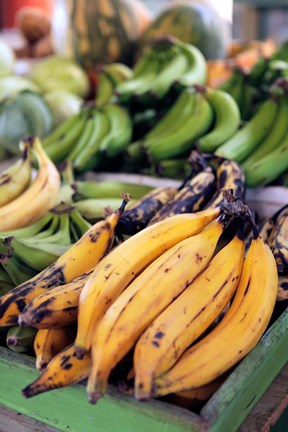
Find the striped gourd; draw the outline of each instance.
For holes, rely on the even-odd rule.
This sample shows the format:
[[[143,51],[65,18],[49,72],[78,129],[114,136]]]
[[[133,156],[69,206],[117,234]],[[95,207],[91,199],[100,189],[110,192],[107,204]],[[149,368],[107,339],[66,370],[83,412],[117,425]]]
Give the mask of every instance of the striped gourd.
[[[138,0],[56,0],[52,23],[52,33],[55,49],[58,54],[68,56],[74,58],[85,67],[89,68],[98,63],[111,63],[117,61],[127,63],[131,63],[135,54],[138,41],[143,31],[151,20],[149,12],[143,4]]]

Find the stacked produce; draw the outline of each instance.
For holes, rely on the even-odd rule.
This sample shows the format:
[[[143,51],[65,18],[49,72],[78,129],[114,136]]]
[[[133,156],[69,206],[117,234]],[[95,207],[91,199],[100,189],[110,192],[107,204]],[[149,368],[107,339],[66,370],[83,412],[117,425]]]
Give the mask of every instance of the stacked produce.
[[[99,65],[96,97],[76,109],[76,114],[52,119],[44,121],[37,106],[37,92],[43,92],[50,107],[57,102],[59,81],[70,87],[69,75],[61,74],[56,66],[60,63],[65,70],[65,60],[55,57],[43,62],[31,73],[36,91],[22,91],[2,106],[0,125],[7,127],[7,112],[14,114],[20,106],[30,122],[39,126],[38,137],[24,138],[15,146],[18,130],[10,130],[15,148],[9,150],[11,142],[7,141],[7,150],[21,155],[0,176],[0,327],[8,328],[6,343],[9,349],[34,355],[39,377],[21,391],[26,398],[87,379],[88,401],[93,404],[106,393],[109,382],[122,384],[122,390],[141,400],[168,396],[177,403],[192,399],[205,400],[222,384],[231,371],[257,344],[271,321],[276,302],[288,300],[287,205],[269,218],[259,219],[244,201],[246,185],[253,187],[273,182],[288,168],[287,101],[287,47],[285,43],[269,60],[260,59],[249,74],[236,68],[229,80],[219,88],[208,88],[206,59],[197,47],[170,36],[154,40],[131,68],[119,62]],[[173,184],[156,188],[116,181],[96,183],[77,176],[90,170],[135,171],[178,179]],[[147,31],[146,36],[162,30],[166,19],[174,26],[176,8],[165,15]],[[76,88],[81,97],[87,96],[87,82],[80,73]],[[78,50],[75,38],[75,55],[85,66],[91,67],[91,59]],[[120,59],[125,52],[121,39],[118,45]],[[74,12],[81,17],[85,1]],[[51,80],[43,79],[51,67]]]
[[[37,369],[42,371],[40,376],[22,391],[26,397],[75,383],[88,378],[88,399],[93,403],[106,392],[107,383],[112,370],[124,361],[128,364],[129,392],[134,391],[137,400],[177,393],[176,399],[185,400],[195,393],[205,398],[220,385],[228,371],[252,349],[265,331],[274,308],[278,289],[278,299],[284,299],[282,287],[278,287],[277,262],[279,271],[287,265],[282,245],[284,225],[278,216],[273,218],[276,227],[273,254],[260,238],[249,209],[238,197],[244,197],[245,187],[243,171],[238,163],[220,158],[211,165],[198,153],[193,152],[189,158],[190,173],[179,187],[165,187],[151,190],[125,210],[129,197],[125,195],[122,205],[117,210],[91,226],[81,215],[82,237],[44,269],[3,295],[0,301],[0,326],[10,326],[7,343],[11,349],[35,353]],[[110,188],[110,184],[99,186],[92,183],[72,179],[68,168],[63,174],[67,181],[60,190],[60,196],[68,198],[68,202],[73,206],[82,201],[89,201]],[[56,215],[51,211],[33,224],[41,224],[46,216],[46,229],[40,231],[40,239],[49,231],[55,217],[62,218],[68,214]],[[231,348],[227,356],[216,356],[223,340]],[[190,365],[197,367],[196,357],[208,363],[200,364],[201,376]],[[229,338],[235,331],[239,335],[233,344]],[[234,195],[228,192],[221,194],[222,188],[234,190]],[[136,195],[140,193],[140,185],[134,185]],[[131,349],[134,350],[134,367],[131,358]],[[259,297],[258,286],[264,287]],[[250,285],[247,293],[247,280],[252,280]],[[257,296],[257,309],[255,313],[255,296]],[[265,315],[259,320],[264,307]],[[110,189],[111,200],[114,192]],[[178,315],[176,326],[174,319]]]
[[[1,194],[0,209],[1,220],[0,243],[0,268],[1,294],[5,293],[15,286],[24,282],[34,276],[56,260],[91,227],[91,223],[104,217],[106,207],[110,207],[111,211],[119,207],[122,201],[120,197],[121,191],[128,190],[136,200],[152,189],[147,186],[113,181],[97,183],[93,182],[75,180],[69,164],[62,173],[63,180],[60,185],[60,174],[41,146],[39,139],[27,138],[20,141],[21,157],[0,173],[0,190]],[[32,164],[34,154],[38,160],[38,169],[35,174]]]
[[[1,301],[1,325],[19,324],[39,328],[62,328],[76,322],[76,314],[70,317],[64,302],[72,299],[71,310],[78,307],[77,332],[75,342],[53,357],[38,379],[23,390],[23,394],[27,397],[80,381],[89,376],[88,385],[89,400],[93,403],[105,393],[110,372],[134,346],[135,396],[139,399],[167,394],[205,385],[227,371],[250,351],[265,331],[275,305],[278,283],[277,268],[272,252],[259,236],[253,223],[253,238],[245,259],[244,218],[250,217],[249,207],[227,192],[221,205],[198,213],[177,215],[169,217],[142,230],[114,248],[110,253],[103,257],[103,248],[97,239],[99,263],[83,268],[83,261],[79,261],[77,274],[71,275],[66,255],[67,268],[62,273],[62,279],[53,280],[55,288],[51,287],[51,278],[46,286],[44,282],[53,269],[59,268],[60,260],[30,281],[10,291]],[[202,366],[201,378],[190,369],[196,362],[188,362],[184,369],[181,362],[192,355],[191,350],[186,351],[193,341],[210,328],[208,334],[193,346],[200,352],[198,359],[207,359],[209,365]],[[234,344],[229,341],[229,355],[214,357],[222,343],[235,332],[239,335]],[[168,373],[177,373],[177,366],[185,375],[181,380],[166,378]],[[228,310],[220,322],[214,321],[228,306]],[[180,319],[175,326],[174,317],[178,310]],[[147,354],[141,354],[147,349],[149,361],[142,361]],[[157,359],[162,353],[163,360],[160,364]],[[172,339],[168,338],[171,332],[176,333]],[[11,298],[17,299],[17,308]],[[263,288],[259,296],[259,283]],[[255,300],[257,296],[257,309],[255,313]],[[211,341],[206,349],[206,339]],[[229,305],[236,291],[236,297]]]

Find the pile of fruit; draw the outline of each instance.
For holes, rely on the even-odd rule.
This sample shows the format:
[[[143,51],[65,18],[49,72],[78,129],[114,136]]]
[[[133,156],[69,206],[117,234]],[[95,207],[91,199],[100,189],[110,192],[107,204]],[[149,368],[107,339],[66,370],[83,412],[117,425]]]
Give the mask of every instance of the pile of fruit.
[[[240,162],[245,172],[248,187],[262,186],[277,181],[284,182],[287,168],[287,134],[285,118],[287,111],[287,80],[285,76],[287,65],[287,43],[282,46],[267,60],[260,59],[248,74],[236,68],[229,79],[218,88],[211,88],[205,85],[207,78],[207,65],[204,57],[197,48],[170,37],[157,40],[139,59],[132,70],[119,62],[100,67],[96,99],[84,106],[81,111],[62,123],[44,138],[43,144],[48,154],[55,163],[70,160],[78,173],[90,170],[103,171],[140,172],[151,175],[180,179],[189,171],[188,157],[192,149],[197,149],[206,154]]]
[[[5,151],[18,156],[0,175],[0,326],[9,349],[35,356],[36,368],[42,373],[21,391],[27,398],[87,379],[88,401],[93,404],[106,393],[108,382],[118,385],[122,392],[133,394],[136,399],[163,398],[182,404],[185,399],[207,400],[224,381],[233,368],[253,349],[273,320],[273,313],[288,300],[288,205],[263,220],[245,201],[246,188],[284,181],[288,165],[288,132],[286,119],[288,112],[288,45],[284,44],[268,59],[261,58],[248,73],[236,67],[227,81],[217,88],[207,86],[207,62],[202,52],[195,46],[174,37],[161,37],[165,21],[174,27],[176,10],[172,9],[147,29],[145,38],[159,32],[160,37],[143,50],[133,66],[115,62],[98,66],[96,92],[88,92],[88,79],[78,65],[72,63],[63,76],[56,65],[66,65],[67,59],[52,56],[32,71],[30,83],[23,81],[13,97],[3,100],[0,109],[0,143]],[[154,187],[117,181],[94,182],[86,180],[86,173],[92,170],[147,174],[176,180],[169,185]],[[46,97],[56,82],[56,103],[60,81],[72,85],[82,99],[77,109],[57,122],[50,117],[53,98]],[[77,45],[77,23],[73,50],[83,65],[92,60]],[[119,16],[127,35],[128,31],[124,8]],[[39,100],[48,106],[46,118],[42,118]],[[124,41],[119,39],[118,54],[125,57]],[[102,21],[99,13],[99,27],[93,37],[102,36]],[[24,138],[25,121],[30,121],[29,138]],[[8,114],[24,121],[8,123]],[[74,13],[81,17],[84,1]],[[115,35],[107,35],[108,41],[114,40]]]
[[[21,141],[22,157],[2,174],[0,186],[4,199],[0,206],[1,234],[1,274],[5,287],[0,300],[0,326],[8,329],[6,341],[8,347],[19,352],[27,352],[36,357],[36,367],[41,373],[37,379],[22,390],[24,396],[29,397],[88,379],[87,389],[89,402],[94,403],[105,394],[109,380],[140,400],[156,397],[176,397],[176,401],[189,398],[208,397],[219,387],[233,367],[256,345],[268,326],[277,301],[288,299],[287,282],[288,258],[286,245],[288,216],[287,205],[269,218],[255,222],[253,212],[243,200],[245,196],[245,183],[243,170],[237,162],[219,158],[217,168],[195,151],[189,157],[190,172],[178,187],[166,186],[153,189],[139,185],[119,184],[117,193],[122,190],[122,201],[116,210],[107,211],[104,219],[92,211],[88,217],[78,204],[97,200],[96,195],[112,187],[73,179],[70,165],[60,174],[41,146],[38,138]],[[10,280],[9,266],[18,268],[19,263],[30,271],[19,281]],[[112,202],[114,185],[105,203]],[[30,159],[37,168],[36,176],[31,169]],[[224,356],[221,348],[224,343],[227,349]],[[8,202],[9,191],[13,192],[13,198]],[[54,258],[47,253],[53,249]],[[132,205],[129,193],[134,194]]]

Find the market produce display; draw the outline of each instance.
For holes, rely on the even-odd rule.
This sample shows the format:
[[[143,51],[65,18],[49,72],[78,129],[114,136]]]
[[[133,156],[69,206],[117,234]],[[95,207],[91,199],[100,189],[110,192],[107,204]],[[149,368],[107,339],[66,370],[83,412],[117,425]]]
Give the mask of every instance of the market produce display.
[[[171,5],[153,20],[139,1],[62,1],[62,23],[52,18],[52,30],[57,54],[37,63],[26,78],[13,74],[14,58],[0,46],[0,58],[5,76],[0,78],[0,156],[13,158],[0,173],[0,313],[1,342],[13,351],[31,356],[38,374],[18,390],[26,399],[85,380],[88,402],[94,404],[108,392],[110,382],[123,393],[139,401],[155,398],[197,412],[263,338],[288,303],[288,204],[282,203],[267,217],[253,207],[252,188],[287,184],[288,154],[288,51],[286,42],[267,58],[261,57],[249,71],[234,66],[228,79],[215,88],[208,85],[208,59],[225,57],[223,22],[211,8],[193,1]],[[32,31],[21,21],[22,33],[34,44]],[[93,180],[104,175],[111,180]]]

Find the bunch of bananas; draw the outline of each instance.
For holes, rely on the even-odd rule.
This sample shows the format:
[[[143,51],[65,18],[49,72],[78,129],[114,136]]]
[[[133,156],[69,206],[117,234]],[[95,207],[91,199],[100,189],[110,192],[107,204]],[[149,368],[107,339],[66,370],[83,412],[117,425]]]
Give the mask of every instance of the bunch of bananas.
[[[60,162],[65,160],[73,162],[73,165],[77,171],[86,171],[92,168],[97,168],[101,165],[103,167],[107,160],[115,158],[124,152],[131,139],[132,133],[132,122],[130,116],[123,107],[113,103],[107,103],[103,107],[97,106],[83,108],[80,113],[73,116],[61,124],[43,139],[43,145],[49,157],[55,162]]]
[[[115,90],[118,85],[126,80],[131,78],[132,74],[132,70],[128,66],[121,63],[110,63],[112,64],[103,65],[99,66],[100,70],[98,73],[97,86],[95,102],[97,106],[102,106],[109,102],[113,99]]]
[[[226,192],[221,204],[193,214],[182,214],[168,217],[143,229],[114,248],[92,267],[81,268],[82,277],[65,277],[62,283],[49,290],[42,277],[35,279],[33,285],[29,282],[13,290],[11,294],[2,298],[0,306],[1,325],[12,325],[19,324],[39,329],[36,336],[41,329],[60,329],[76,322],[76,312],[71,320],[66,311],[68,299],[73,314],[73,308],[78,308],[76,340],[53,357],[37,379],[22,391],[25,397],[31,397],[43,392],[68,385],[88,378],[88,395],[90,403],[95,403],[106,391],[108,379],[112,370],[134,347],[134,368],[128,375],[134,378],[134,390],[136,399],[145,399],[195,389],[201,393],[201,388],[214,382],[239,361],[255,346],[268,325],[277,297],[278,277],[275,259],[268,245],[262,240],[252,219],[248,206],[234,196]],[[244,218],[250,220],[253,232],[251,243],[245,258]],[[11,298],[17,300],[17,307],[11,302]],[[224,343],[227,350],[224,355],[222,349]]]
[[[199,86],[193,86],[183,90],[167,113],[161,119],[140,141],[131,144],[127,150],[128,156],[133,161],[137,161],[142,158],[144,153],[150,162],[164,164],[172,160],[177,161],[177,158],[182,158],[187,156],[197,143],[201,151],[206,152],[212,152],[220,145],[230,138],[237,131],[240,124],[240,115],[238,107],[235,101],[229,94],[217,89],[211,89]]]
[[[169,91],[174,84],[181,88],[197,84],[205,84],[207,79],[207,67],[205,58],[198,48],[169,36],[170,37],[158,38],[140,58],[133,68],[132,76],[116,87],[115,93],[121,103],[129,104],[135,101],[145,104],[151,105],[151,102],[163,98]]]
[[[288,103],[287,94],[277,97],[273,96],[262,102],[253,116],[229,139],[223,144],[216,149],[215,154],[222,157],[235,160],[241,163],[244,169],[247,186],[254,187],[265,185],[276,179],[288,169],[288,132],[286,120],[288,113]]]
[[[4,279],[7,284],[1,284],[1,293],[2,295],[14,286],[18,285],[26,281],[51,264],[58,258],[92,226],[81,214],[77,209],[61,204],[51,210],[34,223],[26,227],[13,230],[0,232],[0,242],[1,256],[0,260],[1,272],[1,280]]]
[[[27,138],[20,141],[21,158],[0,174],[0,194],[1,198],[0,213],[0,231],[6,231],[24,227],[34,222],[43,216],[56,204],[60,188],[61,179],[58,171],[54,164],[43,149],[39,138]],[[36,158],[38,165],[38,170],[35,178],[32,178],[31,159],[32,154]]]

